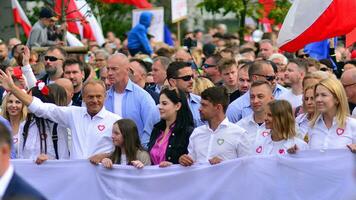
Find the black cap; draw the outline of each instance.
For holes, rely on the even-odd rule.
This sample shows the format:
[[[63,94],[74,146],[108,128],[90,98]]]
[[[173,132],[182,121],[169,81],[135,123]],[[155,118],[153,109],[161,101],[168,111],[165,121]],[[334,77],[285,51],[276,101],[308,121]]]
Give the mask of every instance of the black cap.
[[[54,17],[54,14],[51,9],[47,8],[48,7],[43,7],[40,12],[39,15],[40,18],[50,18]]]

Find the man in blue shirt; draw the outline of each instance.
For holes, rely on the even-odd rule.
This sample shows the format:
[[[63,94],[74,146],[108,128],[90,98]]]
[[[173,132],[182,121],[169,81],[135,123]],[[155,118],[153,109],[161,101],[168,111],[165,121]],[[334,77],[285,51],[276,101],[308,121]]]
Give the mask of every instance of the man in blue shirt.
[[[269,61],[260,60],[252,63],[248,70],[249,78],[252,82],[260,80],[263,81],[268,81],[271,85],[273,91],[273,95],[276,100],[284,93],[288,91],[287,89],[277,83],[275,71]],[[243,95],[234,101],[229,105],[226,113],[229,120],[234,123],[238,122],[241,119],[253,113],[250,103],[250,90]]]
[[[204,124],[200,118],[200,114],[199,112],[201,97],[192,93],[193,87],[193,71],[191,67],[191,63],[187,62],[175,61],[170,64],[167,69],[167,79],[170,85],[174,87],[176,87],[186,93],[189,107],[192,113],[195,127],[196,127],[200,126]]]
[[[158,122],[160,118],[158,109],[156,106],[154,101],[151,97],[145,90],[134,83],[129,79],[129,73],[130,63],[128,58],[123,54],[115,54],[109,58],[107,67],[108,73],[108,80],[114,84],[107,92],[107,97],[105,101],[105,105],[106,109],[114,113],[119,115],[124,118],[128,118],[133,120],[137,125],[141,142],[145,147],[149,141],[151,132],[153,128],[154,124]]]

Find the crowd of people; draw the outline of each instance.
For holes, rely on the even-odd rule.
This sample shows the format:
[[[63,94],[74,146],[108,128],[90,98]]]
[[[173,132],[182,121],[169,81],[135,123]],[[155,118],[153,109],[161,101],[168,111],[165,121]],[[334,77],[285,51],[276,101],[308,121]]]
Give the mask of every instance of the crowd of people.
[[[0,82],[2,97],[1,115],[10,125],[12,136],[12,158],[33,159],[38,164],[55,159],[88,159],[94,164],[101,164],[109,169],[115,164],[125,164],[140,168],[149,165],[168,167],[173,164],[190,165],[207,162],[214,164],[245,156],[295,153],[310,149],[348,149],[356,153],[356,101],[356,47],[330,46],[331,59],[317,61],[302,50],[295,53],[280,52],[275,44],[276,32],[265,33],[259,37],[249,34],[245,36],[244,43],[240,43],[237,35],[228,33],[226,26],[220,25],[206,33],[198,29],[185,35],[192,45],[180,46],[178,41],[172,46],[149,39],[146,33],[153,15],[146,13],[141,15],[140,24],[133,28],[122,41],[112,32],[107,33],[106,43],[100,46],[94,41],[81,41],[90,48],[86,55],[69,54],[64,50],[58,37],[49,43],[47,28],[54,16],[46,10],[41,12],[38,29],[34,28],[26,45],[15,38],[0,43]],[[49,47],[42,55],[30,48],[37,45]]]

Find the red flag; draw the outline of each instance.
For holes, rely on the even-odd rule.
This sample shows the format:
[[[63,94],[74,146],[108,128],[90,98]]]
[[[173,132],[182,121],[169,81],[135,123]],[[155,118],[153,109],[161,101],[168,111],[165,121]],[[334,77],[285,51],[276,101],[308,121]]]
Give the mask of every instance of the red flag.
[[[302,48],[307,44],[346,34],[352,31],[356,26],[356,0],[351,0],[295,0],[286,17],[278,36],[277,43],[281,50],[292,52]]]
[[[153,6],[146,0],[98,0],[104,3],[119,3],[133,5],[137,7],[138,8],[150,8]]]
[[[352,31],[346,35],[346,47],[348,47],[352,45],[356,42],[356,28],[354,28],[353,31]]]
[[[68,0],[65,6],[67,8],[65,12],[66,14],[66,18],[68,29],[68,31],[72,33],[81,35],[82,38],[86,38],[92,41],[97,41],[99,45],[102,45],[105,41],[101,28],[95,18],[93,14],[88,15],[88,12],[91,12],[89,6],[85,0],[80,1]],[[62,12],[61,11],[62,0],[56,0],[55,7],[55,11],[58,16],[60,16]]]
[[[275,6],[274,0],[259,0],[259,3],[263,5],[264,10],[260,11],[262,12],[262,18],[259,20],[261,24],[262,22],[264,32],[272,32],[272,26],[271,26],[274,22],[268,18],[268,16],[271,11]]]
[[[30,31],[32,27],[31,24],[28,19],[26,15],[21,6],[17,0],[11,0],[13,15],[14,18],[14,22],[20,24],[22,27],[25,34],[28,39],[30,32]]]

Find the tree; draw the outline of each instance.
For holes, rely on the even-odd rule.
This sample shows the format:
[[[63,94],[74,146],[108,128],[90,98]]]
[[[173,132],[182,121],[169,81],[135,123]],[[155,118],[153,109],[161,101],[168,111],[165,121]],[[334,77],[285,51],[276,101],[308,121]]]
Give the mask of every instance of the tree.
[[[245,21],[246,17],[250,17],[256,20],[256,21],[262,17],[262,13],[263,7],[258,0],[204,0],[196,6],[214,14],[219,13],[225,15],[231,12],[234,13],[239,23],[239,31],[240,41],[243,42],[245,27]],[[275,5],[274,9],[270,13],[269,17],[279,23],[281,19],[283,20],[290,6],[289,0],[275,0]]]

